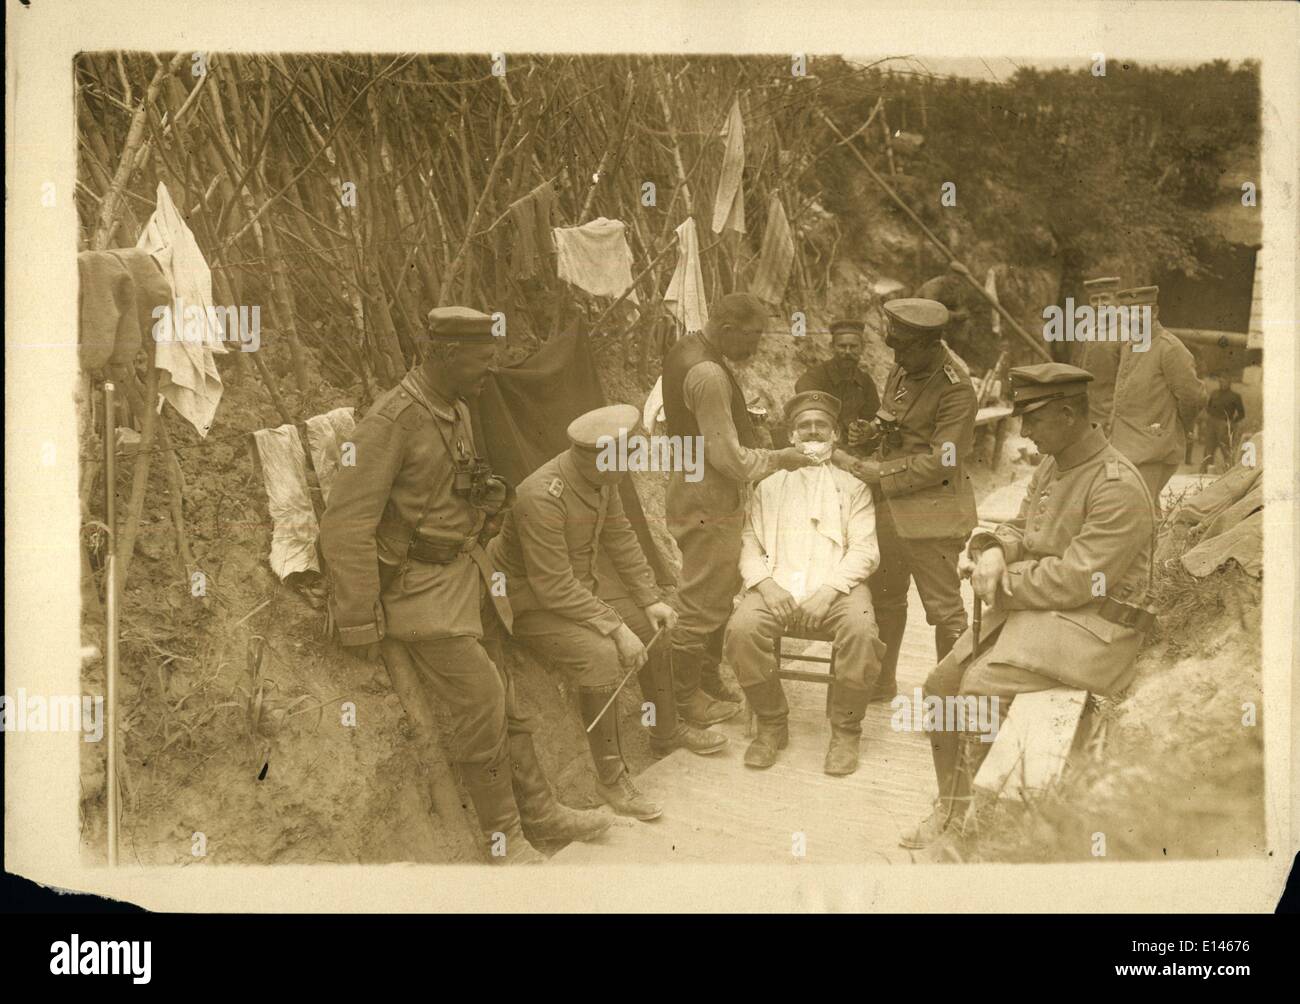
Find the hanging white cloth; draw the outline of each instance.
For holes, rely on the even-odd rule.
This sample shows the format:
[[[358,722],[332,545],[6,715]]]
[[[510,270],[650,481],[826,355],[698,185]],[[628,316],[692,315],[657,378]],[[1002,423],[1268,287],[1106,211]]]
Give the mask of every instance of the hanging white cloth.
[[[320,571],[316,546],[319,533],[319,524],[311,501],[307,477],[306,459],[297,426],[286,424],[274,428],[257,430],[253,434],[262,471],[272,523],[270,566],[282,581],[295,572]],[[323,501],[327,504],[332,485],[343,460],[342,448],[355,430],[355,413],[351,407],[341,407],[306,420],[307,437]]]
[[[795,250],[788,219],[778,193],[773,191],[769,200],[767,223],[761,246],[758,265],[749,291],[769,304],[780,304],[788,282]]]
[[[690,333],[702,331],[708,319],[708,313],[701,268],[697,231],[693,216],[688,218],[675,229],[678,242],[678,262],[663,300],[666,310]]]
[[[159,183],[156,196],[156,208],[144,228],[136,247],[152,253],[169,282],[173,298],[170,311],[157,320],[154,327],[156,367],[160,370],[159,389],[161,396],[205,438],[210,428],[224,388],[212,354],[226,351],[213,308],[211,271],[194,237],[163,184]]]
[[[986,292],[992,297],[994,301],[999,302],[996,280],[996,276],[994,267],[990,267],[987,273],[985,287]],[[1000,315],[995,308],[990,307],[991,311],[991,329],[994,335],[1000,335],[1001,325],[1001,320]]]
[[[618,298],[633,285],[631,272],[632,254],[626,239],[626,225],[621,221],[600,217],[576,227],[554,228],[552,232],[556,248],[558,277],[594,295]],[[635,304],[639,302],[636,291],[632,288],[625,300]]]
[[[746,232],[743,193],[741,187],[744,165],[744,126],[738,97],[736,96],[721,135],[727,140],[715,200],[712,225],[713,233],[719,233],[724,229],[731,229],[742,233]]]

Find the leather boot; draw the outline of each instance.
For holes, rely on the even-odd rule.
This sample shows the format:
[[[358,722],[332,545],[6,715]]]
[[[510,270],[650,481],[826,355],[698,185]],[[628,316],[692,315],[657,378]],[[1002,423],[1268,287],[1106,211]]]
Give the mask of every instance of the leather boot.
[[[487,861],[492,864],[531,864],[544,863],[547,859],[531,845],[523,834],[513,789],[509,759],[505,758],[499,765],[460,764],[462,779],[474,804],[480,828],[485,838]]]
[[[727,744],[727,737],[711,730],[694,728],[683,721],[678,716],[671,672],[671,664],[666,654],[655,653],[638,674],[644,698],[654,705],[654,724],[649,727],[649,744],[652,755],[661,759],[680,747],[701,756],[717,752]]]
[[[900,846],[911,849],[919,849],[927,847],[939,840],[944,834],[953,820],[954,797],[960,748],[959,736],[954,732],[939,730],[930,733],[931,752],[935,768],[939,794],[928,816],[899,839]]]
[[[672,653],[672,676],[676,694],[679,716],[689,724],[698,728],[703,728],[730,719],[740,712],[743,704],[728,701],[714,700],[700,689],[701,677],[702,653],[674,649]]]
[[[830,719],[831,737],[824,763],[824,773],[833,776],[849,776],[858,769],[861,725],[865,712],[868,696],[866,691],[833,684]]]
[[[891,702],[898,694],[896,679],[897,654],[889,661],[887,674],[883,667],[872,688],[869,699],[869,703]]]
[[[778,751],[788,746],[788,706],[780,680],[774,676],[760,684],[744,687],[745,693],[757,719],[757,732],[746,751],[744,760],[745,766],[761,769],[769,768],[776,762]]]
[[[708,696],[719,701],[738,704],[744,701],[743,692],[724,677],[720,672],[725,626],[710,634],[700,665],[700,689]]]
[[[662,807],[645,796],[634,784],[622,755],[619,730],[618,711],[617,706],[612,704],[587,735],[595,769],[597,791],[605,802],[618,814],[648,821],[662,816]],[[590,727],[617,689],[613,684],[600,687],[580,687],[579,698],[584,729]]]
[[[558,801],[538,759],[531,734],[523,733],[510,736],[512,785],[524,835],[531,842],[566,842],[592,840],[606,831],[614,820],[610,813],[598,810],[579,810],[564,805]]]

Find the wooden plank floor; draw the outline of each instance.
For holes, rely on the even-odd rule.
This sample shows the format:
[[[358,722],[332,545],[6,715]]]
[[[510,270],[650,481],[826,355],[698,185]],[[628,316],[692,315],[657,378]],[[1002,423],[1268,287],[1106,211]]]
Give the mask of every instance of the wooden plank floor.
[[[728,735],[731,743],[717,754],[702,758],[679,750],[637,776],[637,786],[664,805],[664,816],[647,824],[621,817],[598,842],[570,844],[552,857],[553,865],[680,862],[703,863],[911,863],[911,854],[897,846],[899,834],[925,815],[937,790],[925,734],[892,730],[889,704],[871,704],[864,722],[861,765],[851,777],[835,778],[823,774],[822,765],[830,733],[825,714],[825,688],[819,684],[784,681],[790,708],[790,744],[770,770],[747,769],[741,760],[747,744],[745,714],[716,727]],[[909,599],[909,617],[898,668],[899,690],[910,697],[935,663],[933,629],[929,627],[914,587]],[[794,855],[796,834],[802,834],[805,856]],[[822,671],[822,665],[795,663],[792,668]]]

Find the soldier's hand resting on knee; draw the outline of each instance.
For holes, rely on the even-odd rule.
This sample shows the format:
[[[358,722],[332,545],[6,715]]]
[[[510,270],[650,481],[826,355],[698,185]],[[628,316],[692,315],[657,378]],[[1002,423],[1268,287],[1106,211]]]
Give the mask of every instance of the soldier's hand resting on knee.
[[[990,547],[982,552],[976,562],[972,577],[972,585],[976,594],[982,601],[990,606],[994,604],[999,591],[1010,597],[1011,591],[1010,577],[1004,554],[1000,547]]]
[[[671,606],[663,602],[655,602],[644,608],[645,615],[653,630],[658,632],[661,628],[670,631],[675,628],[678,620],[678,614]]]
[[[803,629],[820,630],[838,592],[830,586],[821,586],[797,607],[793,618],[795,627]]]
[[[627,668],[639,668],[644,665],[648,658],[648,653],[644,645],[635,633],[625,624],[620,624],[611,637],[616,646],[620,663]]]
[[[774,579],[768,578],[759,583],[756,588],[768,609],[784,627],[790,625],[798,606],[792,594],[779,585]]]

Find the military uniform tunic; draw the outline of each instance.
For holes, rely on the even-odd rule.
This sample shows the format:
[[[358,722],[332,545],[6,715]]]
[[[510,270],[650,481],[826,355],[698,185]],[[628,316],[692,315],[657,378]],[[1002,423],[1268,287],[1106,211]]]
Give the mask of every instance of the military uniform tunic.
[[[490,764],[508,755],[507,729],[529,731],[530,727],[515,715],[507,679],[479,641],[498,642],[501,624],[508,628],[512,619],[507,600],[489,593],[492,569],[477,538],[485,516],[453,491],[454,462],[473,454],[473,439],[467,405],[441,399],[419,367],[378,398],[354,431],[355,465],[339,467],[321,523],[321,546],[332,584],[331,604],[343,646],[403,643],[420,674],[452,717],[452,755],[461,763]],[[427,538],[460,550],[445,565],[418,561],[407,554],[412,527]]]
[[[909,581],[915,580],[930,625],[935,626],[936,652],[941,659],[967,627],[956,564],[967,534],[976,524],[974,493],[967,467],[973,455],[977,395],[967,374],[945,348],[929,370],[914,375],[895,365],[885,385],[882,407],[897,416],[900,436],[892,445],[886,436],[876,451],[880,481],[876,490],[877,532],[882,564],[869,581],[876,609],[876,617],[886,652],[880,678],[883,688],[892,688],[906,619]]]
[[[1140,470],[1154,502],[1158,502],[1159,494],[1184,457],[1186,434],[1205,402],[1205,389],[1196,375],[1194,358],[1182,341],[1154,321],[1149,346],[1145,351],[1136,351],[1134,342],[1124,342],[1120,351],[1111,414],[1102,417],[1111,443]]]
[[[993,531],[977,533],[969,544],[973,558],[992,545],[1002,548],[1010,574],[1011,596],[998,593],[997,608],[1009,612],[996,642],[961,676],[961,666],[941,666],[926,684],[933,693],[956,693],[959,679],[961,693],[1011,695],[1065,684],[1103,694],[1118,692],[1130,683],[1142,633],[1103,618],[1099,612],[1106,597],[1138,607],[1148,598],[1154,515],[1140,472],[1107,441],[1095,424],[1090,431],[1055,458],[1046,457],[1035,471],[1016,518]]]

